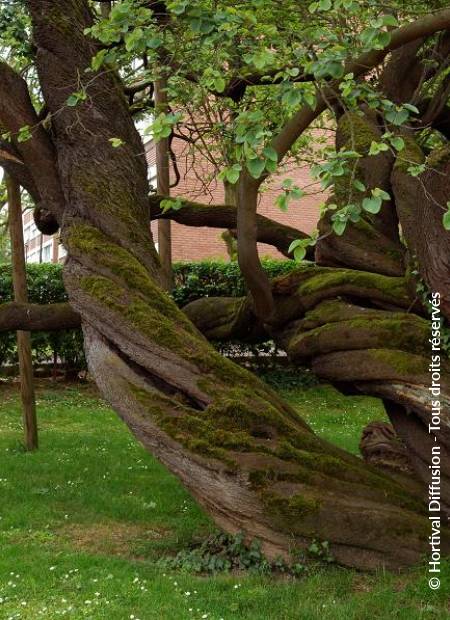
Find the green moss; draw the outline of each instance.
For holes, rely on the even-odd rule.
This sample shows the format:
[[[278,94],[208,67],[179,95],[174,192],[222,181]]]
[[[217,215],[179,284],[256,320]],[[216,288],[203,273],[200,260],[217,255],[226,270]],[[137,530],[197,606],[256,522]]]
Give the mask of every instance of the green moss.
[[[445,146],[433,150],[428,156],[426,162],[429,167],[435,169],[439,168],[450,161],[450,145],[445,145]]]
[[[334,476],[339,476],[349,467],[348,464],[337,458],[332,456],[320,454],[312,454],[304,450],[296,448],[288,441],[284,441],[280,445],[277,451],[279,457],[295,461],[308,469],[314,470],[319,472],[328,474]]]
[[[308,343],[312,343],[310,355],[317,354],[323,346],[328,348],[322,352],[328,352],[330,345],[335,343],[338,351],[342,346],[342,337],[346,338],[348,350],[371,348],[399,349],[415,353],[427,354],[429,347],[429,337],[430,329],[427,321],[416,316],[405,313],[392,313],[389,318],[379,318],[373,316],[327,322],[322,325],[293,337],[289,344],[289,351],[294,355],[299,345],[306,339]]]
[[[285,522],[289,523],[293,531],[301,528],[301,523],[298,521],[319,511],[320,507],[320,503],[317,499],[309,497],[304,494],[296,494],[288,498],[270,492],[266,492],[262,494],[263,503],[270,513],[282,518]]]
[[[130,252],[113,241],[94,227],[84,222],[79,222],[72,225],[67,234],[66,241],[69,251],[76,256],[86,256],[112,275],[119,279],[120,283],[125,283],[128,288],[142,297],[150,299],[154,308],[174,319],[181,320],[190,331],[195,332],[190,323],[172,301],[169,296],[160,289],[152,279],[147,270]]]
[[[345,140],[344,148],[354,150],[363,156],[367,156],[371,145],[372,141],[379,141],[380,135],[372,124],[368,121],[366,117],[353,112],[347,112],[340,118],[338,129]]]
[[[368,352],[371,357],[379,363],[385,364],[388,367],[393,369],[398,375],[406,378],[410,378],[414,376],[427,375],[429,362],[427,358],[417,355],[399,350],[377,349],[369,349]]]
[[[343,150],[357,151],[363,158],[368,155],[372,141],[380,141],[380,135],[366,117],[353,112],[348,112],[339,119],[338,131],[341,141]],[[334,200],[339,205],[345,205],[352,200],[352,195],[354,194],[353,181],[358,180],[365,183],[365,176],[361,166],[360,160],[355,159],[351,167],[351,171],[347,172],[343,175],[335,179],[334,186]]]
[[[150,242],[148,230],[145,225],[149,218],[148,205],[142,202],[141,198],[130,191],[130,184],[123,173],[103,179],[99,179],[95,168],[74,168],[72,175],[72,181],[77,187],[79,191],[85,194],[86,205],[95,204],[95,210],[105,216],[110,216],[114,217],[115,226],[120,230],[120,237],[132,242],[135,246],[144,249],[147,255],[151,254],[155,264],[159,264],[158,254]]]
[[[409,136],[404,137],[405,146],[403,150],[398,153],[394,167],[393,169],[406,173],[411,165],[424,163],[425,157],[423,152],[413,137]]]
[[[344,286],[353,286],[370,292],[377,291],[395,303],[408,306],[412,302],[404,277],[395,277],[348,269],[321,268],[314,275],[314,271],[307,280],[301,283],[298,289],[298,294],[302,297],[319,293],[324,290]]]

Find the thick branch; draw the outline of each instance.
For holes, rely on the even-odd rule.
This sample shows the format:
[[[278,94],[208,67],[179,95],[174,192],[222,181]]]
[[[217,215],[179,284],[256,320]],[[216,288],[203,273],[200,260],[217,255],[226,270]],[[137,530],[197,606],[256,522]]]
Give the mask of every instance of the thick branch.
[[[13,178],[23,187],[24,187],[36,203],[39,203],[41,199],[35,183],[29,170],[25,164],[19,152],[12,143],[1,139],[0,144],[0,164],[9,175]]]
[[[45,305],[35,304],[24,304],[12,302],[0,305],[0,333],[4,332],[20,330],[29,331],[52,331],[77,328],[81,325],[80,317],[78,313],[74,311],[68,303],[61,303]]]
[[[56,157],[53,145],[47,133],[40,122],[32,104],[25,80],[5,63],[0,63],[0,122],[12,136],[12,141],[16,150],[20,155],[33,180],[33,193],[38,192],[46,207],[60,220],[64,207],[64,199],[57,170]],[[28,126],[33,136],[29,139],[21,142],[17,139],[20,129]]]
[[[183,201],[183,207],[177,211],[173,209],[163,212],[159,203],[165,198],[161,196],[152,196],[150,199],[151,219],[169,219],[184,225],[198,227],[204,226],[213,228],[230,229],[235,229],[237,224],[237,213],[236,208],[228,205],[209,205],[188,201]],[[294,228],[277,222],[261,215],[257,215],[258,242],[275,246],[285,257],[292,257],[287,251],[291,242],[297,239],[308,238],[307,234]],[[312,260],[314,256],[313,248],[309,248],[307,258]]]

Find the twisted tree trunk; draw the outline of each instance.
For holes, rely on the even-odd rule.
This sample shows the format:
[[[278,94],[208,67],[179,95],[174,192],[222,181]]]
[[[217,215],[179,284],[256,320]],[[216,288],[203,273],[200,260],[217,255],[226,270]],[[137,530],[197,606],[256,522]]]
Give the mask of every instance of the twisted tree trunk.
[[[404,478],[392,479],[316,437],[300,417],[254,376],[221,357],[159,287],[157,258],[147,224],[147,180],[142,144],[134,128],[121,88],[112,73],[90,74],[86,82],[87,100],[75,108],[65,106],[66,98],[81,85],[95,48],[83,32],[91,19],[83,0],[28,0],[32,16],[40,82],[52,119],[57,158],[57,171],[63,195],[62,235],[68,254],[63,275],[71,304],[81,317],[89,366],[103,394],[126,422],[131,430],[185,485],[220,526],[231,532],[242,530],[247,536],[260,538],[267,556],[291,559],[314,538],[330,541],[333,554],[340,563],[360,568],[397,567],[417,562],[426,549],[428,532],[426,516],[415,485]],[[331,290],[354,293],[364,289],[381,308],[394,305],[404,309],[410,300],[402,282],[390,289],[373,274],[347,279],[345,269],[332,276]],[[295,318],[298,299],[304,308],[328,297],[330,286],[308,279],[290,283],[303,293],[283,300],[282,316]],[[108,140],[119,137],[125,145],[113,150]],[[443,548],[450,543],[444,532]],[[286,283],[279,283],[279,297]]]

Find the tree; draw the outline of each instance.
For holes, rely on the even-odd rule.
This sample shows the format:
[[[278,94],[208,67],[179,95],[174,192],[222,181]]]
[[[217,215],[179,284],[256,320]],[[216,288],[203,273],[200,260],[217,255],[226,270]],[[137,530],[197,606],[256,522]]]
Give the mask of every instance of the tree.
[[[218,40],[206,41],[208,34],[220,37],[233,20],[218,2],[122,2],[114,5],[109,17],[98,26],[95,6],[85,0],[26,0],[22,20],[32,19],[33,47],[22,51],[32,63],[27,82],[11,63],[0,64],[0,122],[5,129],[3,166],[29,192],[37,206],[36,223],[47,230],[59,227],[68,255],[63,274],[72,309],[80,315],[89,365],[101,391],[147,449],[157,456],[184,484],[223,529],[260,538],[267,556],[291,558],[314,538],[329,541],[335,558],[342,564],[363,568],[404,566],[418,561],[427,547],[428,531],[420,481],[379,471],[322,440],[261,381],[216,353],[186,315],[204,328],[205,311],[201,305],[182,313],[159,287],[159,265],[148,227],[149,207],[160,208],[162,197],[149,199],[143,146],[133,122],[129,88],[119,77],[120,54],[133,52],[134,41],[140,41],[147,60],[153,47],[159,48],[157,12],[169,10],[176,36],[207,56]],[[370,24],[381,12],[375,4],[354,16],[362,38],[351,39],[346,29],[321,52],[328,2],[311,3],[312,25],[295,11],[287,39],[273,30],[275,44],[307,42],[281,74],[273,73],[270,88],[296,89],[284,75],[297,62],[303,79],[317,91],[313,101],[302,95],[285,112],[280,126],[276,123],[255,137],[244,130],[243,146],[236,151],[237,210],[224,209],[237,224],[239,261],[252,295],[248,300],[221,302],[215,316],[232,330],[248,331],[249,320],[274,336],[294,359],[312,358],[313,367],[321,376],[385,398],[394,424],[405,431],[405,440],[413,453],[431,412],[423,402],[426,382],[423,349],[427,322],[407,312],[415,304],[405,277],[384,273],[403,264],[403,248],[394,234],[392,198],[383,187],[395,158],[393,181],[396,212],[424,279],[442,292],[444,313],[448,291],[441,276],[446,267],[426,241],[435,235],[440,246],[448,241],[439,217],[424,216],[413,194],[423,190],[428,211],[440,210],[446,189],[436,183],[435,170],[448,165],[442,155],[414,178],[408,168],[421,172],[423,160],[409,115],[418,109],[419,126],[431,108],[442,108],[424,126],[439,122],[444,137],[445,78],[437,81],[425,110],[378,95],[364,76],[379,66],[392,51],[391,62],[417,40],[426,48],[432,44],[440,61],[432,66],[430,79],[419,78],[414,90],[437,75],[445,77],[446,37],[436,34],[450,28],[450,9],[419,15],[399,26],[395,17]],[[259,221],[256,216],[258,190],[272,168],[292,150],[305,129],[330,108],[339,122],[338,143],[351,145],[330,154],[317,173],[326,186],[334,185],[336,200],[320,224],[325,227],[315,251],[319,261],[333,266],[300,268],[294,275],[271,285],[261,268],[256,248]],[[279,18],[278,3],[252,2],[263,27],[249,58],[257,69],[269,23]],[[225,84],[215,75],[212,88],[231,99],[248,83],[262,82],[264,78],[238,69]],[[369,253],[386,248],[392,259],[381,275],[374,272]],[[244,5],[235,3],[237,35],[249,17]],[[428,460],[423,447],[415,462],[420,475]],[[336,0],[335,11],[355,10],[354,3]],[[448,416],[446,370],[443,366],[444,416]],[[162,127],[176,123],[177,115],[158,118]],[[347,194],[352,185],[361,194],[356,204]],[[332,60],[343,40],[345,44],[336,67]],[[422,228],[410,233],[420,213]],[[175,74],[182,70],[175,63],[165,65]],[[448,533],[443,530],[443,550],[449,547]],[[380,136],[380,113],[387,124]],[[419,347],[413,354],[408,348],[409,340]],[[353,303],[332,302],[342,295]],[[195,215],[196,207],[190,203],[187,212]],[[423,63],[417,48],[415,65]],[[359,255],[358,270],[350,262]],[[363,252],[350,251],[359,242]],[[33,319],[39,323],[39,311],[34,309]],[[339,243],[349,249],[342,255]]]

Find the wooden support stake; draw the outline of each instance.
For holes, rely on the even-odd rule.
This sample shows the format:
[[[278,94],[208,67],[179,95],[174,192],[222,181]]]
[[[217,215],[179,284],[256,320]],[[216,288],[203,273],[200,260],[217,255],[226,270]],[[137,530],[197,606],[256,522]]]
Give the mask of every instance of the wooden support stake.
[[[20,186],[12,178],[5,174],[7,193],[13,274],[14,297],[16,302],[23,303],[28,303],[28,296],[25,259],[23,232]],[[37,449],[38,445],[38,438],[34,387],[30,332],[18,331],[17,337],[21,392],[26,449],[30,451]]]
[[[164,289],[168,291],[172,290],[173,286],[172,255],[171,224],[170,220],[159,219],[158,222],[158,248],[161,264],[161,282]],[[166,197],[170,195],[169,138],[165,138],[156,143],[157,193]],[[166,81],[162,79],[155,82],[154,94],[156,109],[159,113],[168,111],[167,102]]]

